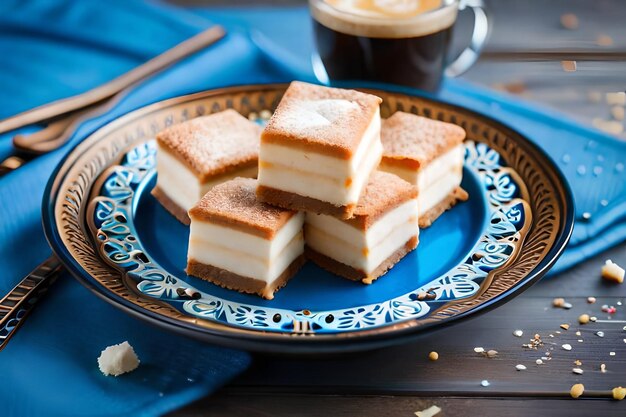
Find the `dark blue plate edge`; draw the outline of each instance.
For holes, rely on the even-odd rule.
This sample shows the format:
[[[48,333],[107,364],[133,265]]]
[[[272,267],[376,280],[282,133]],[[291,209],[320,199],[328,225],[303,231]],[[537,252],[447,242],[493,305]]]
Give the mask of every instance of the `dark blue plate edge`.
[[[504,293],[469,310],[446,320],[434,322],[398,330],[392,333],[370,334],[353,337],[334,337],[322,339],[314,337],[288,337],[260,332],[256,335],[235,335],[196,326],[145,310],[122,298],[103,289],[84,276],[84,271],[78,263],[65,249],[54,223],[55,193],[66,174],[60,175],[63,168],[79,157],[75,152],[82,142],[67,151],[54,170],[45,188],[42,203],[42,220],[45,236],[53,252],[62,262],[74,278],[100,298],[131,315],[155,326],[222,346],[260,352],[281,352],[295,354],[323,354],[371,350],[411,341],[435,330],[442,329],[472,317],[477,317],[507,302],[512,298],[520,294],[544,276],[562,254],[573,232],[575,213],[573,195],[570,187],[559,167],[550,156],[523,135],[505,124],[479,112],[439,99],[435,95],[404,87],[374,83],[346,83],[345,87],[365,89],[376,89],[423,98],[467,113],[512,134],[522,139],[519,145],[528,147],[532,153],[545,160],[546,171],[554,184],[554,189],[561,192],[560,216],[563,221],[553,245],[541,262],[523,279],[516,285]],[[230,85],[218,89],[234,88],[251,89],[284,87],[286,84],[256,84],[254,85]],[[154,103],[143,108],[158,104]]]

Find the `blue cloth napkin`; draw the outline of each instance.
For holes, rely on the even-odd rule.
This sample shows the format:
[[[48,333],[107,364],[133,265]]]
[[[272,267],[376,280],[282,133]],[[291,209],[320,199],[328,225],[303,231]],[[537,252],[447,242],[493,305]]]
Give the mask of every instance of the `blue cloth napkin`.
[[[110,0],[105,3],[64,0],[4,0],[0,5],[0,118],[61,97],[84,91],[122,73],[217,21],[229,30],[228,38],[144,83],[107,115],[84,124],[65,148],[41,157],[0,180],[0,290],[3,294],[50,253],[40,227],[40,204],[45,183],[61,156],[93,130],[120,115],[151,102],[186,93],[224,85],[314,79],[309,65],[312,48],[310,21],[305,8],[229,10],[184,10],[154,2]],[[244,353],[207,346],[147,326],[102,302],[64,275],[0,356],[0,368],[7,377],[0,387],[0,398],[7,415],[159,415],[210,392],[246,367],[250,358]],[[626,197],[623,164],[626,145],[571,121],[556,112],[482,89],[459,80],[447,80],[438,98],[474,109],[511,125],[548,151],[564,171],[574,189],[579,219],[587,211],[592,218],[577,223],[572,242],[556,269],[563,269],[626,238]],[[135,347],[143,363],[136,372],[117,378],[104,377],[98,373],[95,360],[102,347],[128,339]],[[8,134],[0,136],[0,159],[13,151]]]
[[[245,369],[251,360],[247,353],[214,347],[150,327],[103,302],[66,275],[62,276],[0,356],[3,381],[0,385],[0,400],[3,416],[93,416],[160,415],[209,393]],[[128,70],[171,46],[212,25],[209,19],[161,4],[112,0],[103,3],[74,1],[5,1],[0,3],[0,118],[51,100],[86,90]],[[232,30],[225,39],[174,68],[142,84],[112,112],[81,127],[73,143],[113,118],[148,103],[197,90],[232,84],[277,82],[293,77],[270,65],[244,32]],[[53,168],[71,145],[36,159],[23,168],[0,178],[0,294],[6,293],[27,273],[50,254],[41,229],[40,210],[43,190]],[[103,376],[98,369],[96,359],[104,347],[126,340],[133,345],[143,364],[135,372],[116,378]],[[11,153],[10,134],[0,136],[0,158]]]

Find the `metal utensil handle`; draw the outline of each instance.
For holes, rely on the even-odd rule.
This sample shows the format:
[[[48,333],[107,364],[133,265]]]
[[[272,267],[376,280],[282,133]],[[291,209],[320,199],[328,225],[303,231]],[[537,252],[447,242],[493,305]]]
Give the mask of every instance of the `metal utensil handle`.
[[[462,0],[459,4],[459,9],[463,10],[468,7],[474,12],[474,26],[470,45],[464,49],[458,57],[448,65],[445,71],[446,76],[453,77],[459,76],[466,71],[475,63],[479,56],[481,51],[489,36],[491,28],[483,0]]]
[[[61,269],[61,263],[55,256],[51,256],[23,279],[0,301],[0,351],[4,348],[28,315],[38,300],[46,293],[49,288],[56,280]]]

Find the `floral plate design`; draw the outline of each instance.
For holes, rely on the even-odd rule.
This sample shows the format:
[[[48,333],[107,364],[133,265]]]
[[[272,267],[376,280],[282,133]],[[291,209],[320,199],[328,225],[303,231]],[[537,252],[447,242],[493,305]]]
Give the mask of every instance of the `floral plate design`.
[[[550,160],[523,137],[498,123],[464,109],[420,97],[385,91],[373,91],[384,99],[381,111],[384,118],[398,109],[461,125],[467,132],[463,187],[469,191],[470,199],[441,216],[433,226],[421,232],[419,247],[371,286],[344,280],[308,263],[272,301],[224,289],[184,273],[188,228],[177,222],[149,195],[156,179],[154,134],[168,125],[198,116],[232,108],[260,123],[278,103],[286,85],[263,85],[225,88],[172,99],[134,111],[97,130],[68,155],[49,184],[44,202],[44,227],[55,252],[79,281],[118,307],[161,326],[213,342],[247,349],[293,352],[330,352],[366,349],[392,344],[504,302],[539,278],[554,262],[570,237],[573,221],[573,204],[567,185]]]

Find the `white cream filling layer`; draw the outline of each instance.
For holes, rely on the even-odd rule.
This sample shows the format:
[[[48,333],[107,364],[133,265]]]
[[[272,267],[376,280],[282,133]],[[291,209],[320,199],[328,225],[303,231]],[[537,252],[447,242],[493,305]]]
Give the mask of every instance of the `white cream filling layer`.
[[[379,163],[382,153],[382,145],[379,141],[375,141],[361,166],[352,178],[348,181],[327,176],[328,172],[314,172],[298,170],[294,168],[287,168],[280,165],[275,165],[262,167],[259,172],[259,184],[328,202],[334,205],[340,206],[352,204],[356,204],[361,193],[371,173]]]
[[[419,192],[418,199],[420,213],[425,213],[447,197],[461,184],[462,178],[462,173],[461,169],[455,169],[442,176],[438,180]]]
[[[297,213],[275,234],[274,238],[270,240],[235,229],[197,220],[191,222],[188,258],[204,264],[211,265],[247,277],[264,281],[270,284],[283,273],[288,266],[304,252],[304,241],[302,231],[304,219],[304,213]]]
[[[335,205],[340,206],[356,203],[365,184],[371,172],[378,164],[382,155],[382,144],[380,140],[380,118],[378,111],[366,130],[357,150],[351,159],[347,160],[304,150],[276,144],[261,144],[260,155],[259,184],[265,186],[328,202]]]
[[[225,175],[220,175],[214,180],[201,184],[195,174],[174,156],[157,144],[157,185],[172,201],[185,210],[188,210],[196,204],[210,189],[219,184],[237,177],[244,177],[255,178],[257,174],[257,166],[235,170]]]
[[[415,198],[389,211],[365,231],[358,229],[347,223],[333,217],[325,215],[307,214],[305,230],[306,244],[316,251],[338,261],[368,274],[373,272],[378,266],[406,243],[411,238],[419,235],[418,220],[418,204]]]
[[[417,170],[402,168],[382,162],[380,166],[381,170],[392,173],[399,176],[417,187],[419,192],[436,182],[443,176],[447,174],[451,169],[459,167],[461,170],[464,162],[464,146],[460,144],[433,160],[428,165]]]

